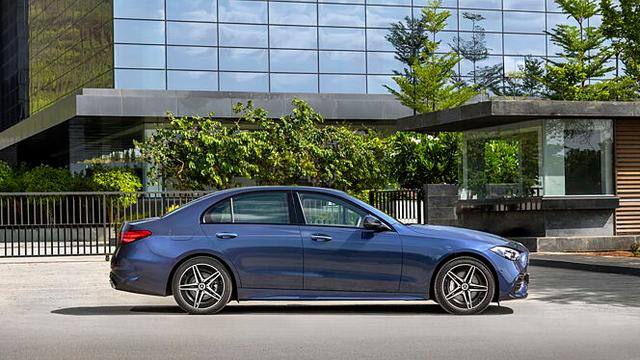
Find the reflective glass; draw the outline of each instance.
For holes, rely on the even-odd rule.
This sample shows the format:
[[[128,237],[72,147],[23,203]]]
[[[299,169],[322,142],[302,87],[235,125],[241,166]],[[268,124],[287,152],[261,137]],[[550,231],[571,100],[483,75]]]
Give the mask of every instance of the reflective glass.
[[[365,15],[364,6],[356,5],[343,5],[322,4],[318,5],[319,11],[319,25],[338,26],[365,27]]]
[[[525,58],[522,56],[504,56],[503,60],[504,62],[504,70],[505,74],[508,74],[513,72],[520,71],[520,67],[525,65],[524,64]]]
[[[217,76],[217,72],[195,71],[168,71],[167,76],[167,90],[183,90],[218,91]]]
[[[476,72],[484,67],[496,65],[502,63],[502,56],[488,56],[487,58],[476,62],[475,67],[476,65]],[[460,63],[460,70],[461,74],[472,77],[474,68],[473,69],[473,64],[470,60],[463,59]]]
[[[385,53],[371,52],[367,54],[368,61],[367,65],[367,69],[368,73],[373,74],[393,74],[393,71],[399,71],[405,66],[401,62],[395,59],[394,53]]]
[[[573,25],[577,26],[579,24],[572,18],[568,18],[566,14],[547,14],[547,28],[550,32],[556,25],[562,24]]]
[[[376,6],[367,6],[366,20],[369,27],[378,27],[389,28],[394,23],[401,21],[406,17],[411,17],[411,8],[407,7]]]
[[[365,73],[365,52],[331,51],[320,51],[319,57],[320,63],[320,73]]]
[[[249,223],[253,224],[257,223],[272,224],[288,224],[290,221],[288,199],[287,193],[283,192],[274,192],[270,193],[259,193],[235,196],[233,197],[232,208],[233,206],[232,217],[233,223]]]
[[[267,23],[267,3],[262,1],[225,0],[218,0],[219,12],[219,21],[222,22],[250,23],[265,24]]]
[[[320,49],[351,50],[365,50],[365,29],[341,28],[319,28],[319,39]]]
[[[220,70],[251,71],[267,71],[268,69],[267,49],[248,49],[226,48],[219,48],[220,64]]]
[[[168,20],[202,21],[216,21],[216,0],[190,0],[186,1],[182,0],[166,0],[167,16]]]
[[[271,92],[284,92],[307,93],[318,93],[318,75],[304,74],[271,74]]]
[[[114,17],[119,18],[157,19],[164,19],[164,0],[138,0],[134,1],[128,0],[114,0],[113,7],[114,5]]]
[[[270,52],[270,70],[276,72],[317,72],[317,51],[307,50],[278,50],[272,49]]]
[[[599,27],[602,23],[602,15],[596,15],[591,18],[590,18],[588,22],[588,26],[595,27]]]
[[[458,32],[441,32],[436,35],[436,40],[441,41],[437,51],[440,52],[446,52],[453,51],[453,46],[457,46],[458,40]],[[460,35],[463,36],[462,32]]]
[[[309,193],[299,193],[300,201],[306,224],[352,227],[361,227],[363,218],[367,215],[364,211],[333,196]]]
[[[547,38],[547,47],[548,55],[550,56],[554,56],[559,54],[563,52],[563,49],[559,46],[552,42],[550,38]]]
[[[560,12],[562,11],[560,7],[555,0],[546,0],[547,2],[547,11],[553,11]]]
[[[220,46],[231,46],[262,47],[267,47],[267,26],[263,25],[248,25],[226,24],[219,24],[220,40]]]
[[[270,47],[276,48],[312,49],[317,49],[317,28],[313,27],[299,27],[277,26],[269,26],[270,35],[269,39],[270,43]]]
[[[268,82],[268,73],[242,73],[220,72],[220,91],[246,91],[267,92],[269,87]]]
[[[478,15],[482,16],[485,20],[477,21],[476,24],[483,28],[487,31],[494,31],[498,32],[502,31],[502,13],[498,11],[467,11],[466,13]],[[460,26],[460,30],[473,30],[473,22],[470,20],[464,17],[465,12],[461,11],[459,16]]]
[[[502,0],[459,0],[459,8],[480,9],[502,9]]]
[[[382,50],[382,51],[386,50],[393,51],[394,49],[392,45],[387,41],[385,37],[390,31],[386,29],[366,29],[367,38],[366,36],[367,46],[367,50]]]
[[[503,8],[510,10],[532,10],[545,11],[545,0],[503,0]]]
[[[485,45],[487,49],[489,54],[502,54],[502,34],[488,33],[484,33],[484,37]],[[472,41],[474,33],[459,33],[460,40],[465,41]],[[480,35],[483,33],[477,33],[476,39],[480,39]],[[449,44],[455,43],[456,39],[452,39],[452,41],[449,41]]]
[[[320,75],[320,93],[366,93],[366,79],[364,75]]]
[[[167,48],[167,56],[168,68],[173,69],[202,70],[217,70],[217,48],[197,47],[169,46]]]
[[[539,33],[543,33],[545,29],[545,13],[521,12],[504,12],[504,32],[520,32]]]
[[[540,35],[504,34],[504,54],[521,55],[545,55],[545,35]]]
[[[372,4],[379,5],[398,5],[411,6],[412,1],[410,0],[368,0],[367,3],[368,5]],[[447,6],[443,3],[447,2],[451,2],[451,1],[455,2],[455,0],[446,0],[448,1],[443,1],[442,6]]]
[[[190,45],[213,46],[217,45],[217,33],[216,24],[210,23],[197,23],[175,22],[167,22],[167,40],[168,44],[177,45]]]
[[[164,90],[166,87],[166,76],[164,70],[142,70],[120,69],[115,69],[115,88],[122,89],[159,89]]]
[[[390,92],[383,86],[386,85],[390,87],[395,90],[399,90],[399,88],[395,82],[392,78],[392,76],[384,75],[369,75],[367,78],[367,87],[368,93],[373,94],[387,94]]]
[[[165,40],[165,29],[164,22],[160,21],[130,20],[120,20],[116,19],[114,22],[114,41],[117,43],[130,43],[153,44],[164,44]]]
[[[356,4],[364,4],[365,2],[365,0],[318,0],[319,3],[337,3]]]
[[[280,2],[269,2],[269,23],[272,24],[306,25],[316,25],[317,19],[317,9],[315,4],[282,3]]]
[[[165,68],[165,46],[145,45],[129,45],[117,44],[114,46],[115,58],[115,67],[140,68]]]
[[[458,30],[458,10],[456,9],[446,9],[450,14],[450,15],[447,19],[447,23],[445,27],[445,30],[450,30],[454,31]],[[413,15],[416,20],[422,16],[421,12],[421,8],[414,8],[413,11]]]

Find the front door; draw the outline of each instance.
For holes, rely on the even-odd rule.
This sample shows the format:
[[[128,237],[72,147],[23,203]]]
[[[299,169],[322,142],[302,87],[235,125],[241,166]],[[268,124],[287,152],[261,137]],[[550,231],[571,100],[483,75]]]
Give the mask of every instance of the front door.
[[[291,193],[286,191],[260,191],[233,196],[219,202],[212,206],[204,215],[202,228],[212,243],[212,248],[224,254],[225,258],[232,262],[240,278],[240,286],[244,288],[275,289],[303,289],[302,241],[298,224],[294,224],[291,205]]]
[[[367,212],[346,200],[331,195],[309,192],[299,192],[298,196],[305,222],[301,227],[304,251],[304,290],[354,291],[369,292],[398,292],[402,267],[402,246],[398,235],[395,231],[373,232],[362,227],[362,222]]]

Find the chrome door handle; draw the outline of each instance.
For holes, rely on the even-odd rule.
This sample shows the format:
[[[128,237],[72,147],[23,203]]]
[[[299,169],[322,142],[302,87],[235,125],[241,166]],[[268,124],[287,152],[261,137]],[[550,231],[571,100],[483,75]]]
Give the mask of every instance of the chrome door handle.
[[[222,239],[230,239],[235,238],[239,235],[235,233],[223,232],[219,232],[221,233],[216,233],[216,237]]]
[[[327,242],[332,240],[332,237],[328,235],[322,234],[312,234],[311,236],[311,240],[318,242]]]

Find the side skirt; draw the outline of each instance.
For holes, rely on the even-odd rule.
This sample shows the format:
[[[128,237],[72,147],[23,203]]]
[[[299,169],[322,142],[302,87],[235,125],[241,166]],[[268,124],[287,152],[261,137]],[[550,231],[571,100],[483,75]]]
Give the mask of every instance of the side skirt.
[[[324,300],[369,300],[373,301],[380,300],[427,300],[426,294],[414,293],[396,293],[356,292],[313,290],[292,290],[270,289],[238,288],[238,297],[240,301],[253,300],[297,300],[301,301]]]

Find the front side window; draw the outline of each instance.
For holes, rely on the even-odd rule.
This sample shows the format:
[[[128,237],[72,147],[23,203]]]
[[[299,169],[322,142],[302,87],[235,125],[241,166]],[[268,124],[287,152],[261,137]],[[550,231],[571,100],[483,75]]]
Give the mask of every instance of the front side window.
[[[300,201],[304,215],[306,224],[311,225],[339,226],[356,227],[362,227],[362,221],[366,214],[364,211],[344,201],[334,197],[320,194],[306,193],[299,193]]]
[[[235,196],[217,203],[206,212],[203,219],[204,223],[237,223],[260,224],[290,224],[289,208],[286,192],[273,192],[271,193],[254,193]]]

